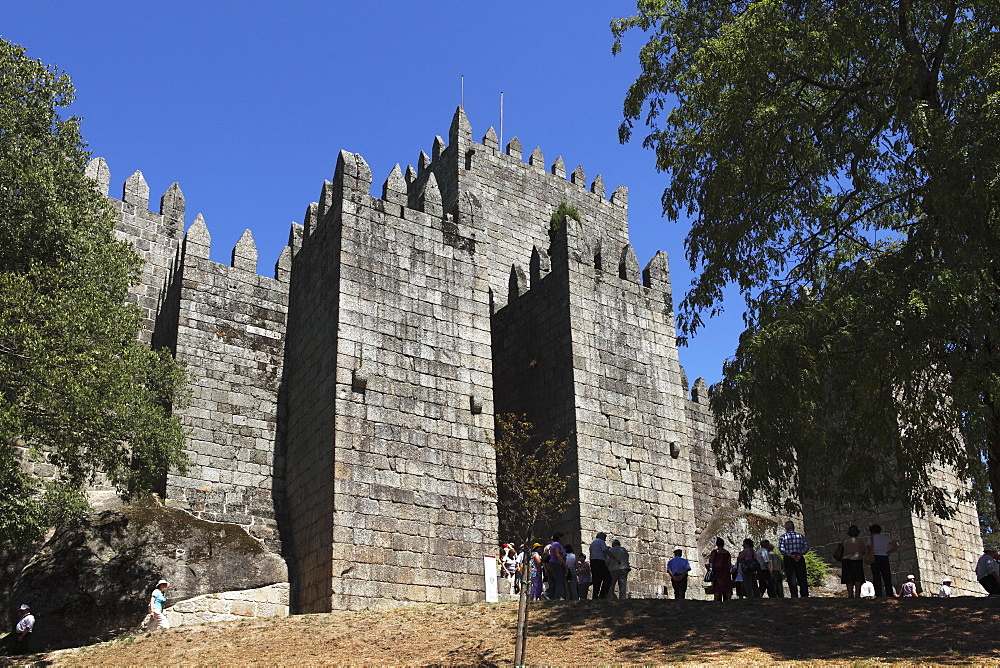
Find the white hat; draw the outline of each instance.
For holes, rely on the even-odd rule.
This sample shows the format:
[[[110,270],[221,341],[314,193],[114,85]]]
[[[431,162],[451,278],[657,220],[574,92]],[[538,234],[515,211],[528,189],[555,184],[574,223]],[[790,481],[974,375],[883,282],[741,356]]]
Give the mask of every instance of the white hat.
[[[30,610],[30,607],[26,604],[22,604],[19,609],[22,611]]]
[[[160,579],[156,585],[158,588],[160,585],[167,584],[169,585],[168,581],[161,579],[161,581]]]
[[[912,575],[908,575],[907,578],[909,580],[915,580],[915,576],[911,574]]]
[[[945,577],[942,582],[944,584],[948,584],[953,582],[951,578],[949,577]]]

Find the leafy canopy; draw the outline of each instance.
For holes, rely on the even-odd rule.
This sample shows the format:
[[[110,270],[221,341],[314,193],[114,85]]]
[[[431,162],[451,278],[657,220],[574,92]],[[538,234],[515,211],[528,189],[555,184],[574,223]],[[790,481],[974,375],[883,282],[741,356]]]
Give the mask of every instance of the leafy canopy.
[[[626,97],[620,138],[627,142],[638,123],[647,126],[643,144],[655,151],[657,166],[671,178],[662,200],[668,219],[692,218],[685,249],[696,276],[677,317],[681,333],[690,336],[721,306],[723,287],[735,283],[747,299],[746,329],[711,401],[720,426],[716,447],[722,466],[746,459],[737,470],[744,502],[759,495],[794,508],[801,497],[868,507],[895,500],[948,515],[955,495],[939,472],[950,467],[967,480],[982,463],[1000,457],[1000,330],[1000,219],[1000,61],[999,4],[992,0],[902,0],[790,1],[641,0],[637,15],[612,22],[618,51],[625,32],[638,28],[649,35],[640,53],[642,72]],[[1000,466],[990,476],[999,491]]]
[[[42,527],[82,507],[82,488],[101,474],[126,496],[153,489],[169,466],[182,466],[184,434],[178,420],[170,415],[170,404],[183,399],[184,373],[166,352],[152,351],[136,339],[141,320],[137,307],[125,303],[129,288],[139,278],[140,260],[131,245],[114,240],[114,221],[104,199],[83,174],[88,155],[80,135],[78,118],[61,118],[58,112],[74,99],[69,77],[26,56],[23,48],[0,39],[0,376],[0,540],[23,544],[39,536]],[[20,456],[53,464],[58,474],[46,482],[18,466]]]

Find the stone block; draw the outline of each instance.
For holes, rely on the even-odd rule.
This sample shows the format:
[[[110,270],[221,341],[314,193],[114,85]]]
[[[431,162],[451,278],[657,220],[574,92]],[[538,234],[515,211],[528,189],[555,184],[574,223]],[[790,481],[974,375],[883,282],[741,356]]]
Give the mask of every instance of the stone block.
[[[208,611],[212,613],[221,614],[229,614],[231,610],[232,601],[223,599],[208,599]]]
[[[230,610],[231,614],[241,617],[252,617],[257,616],[257,605],[250,601],[238,600],[240,601],[232,601]]]

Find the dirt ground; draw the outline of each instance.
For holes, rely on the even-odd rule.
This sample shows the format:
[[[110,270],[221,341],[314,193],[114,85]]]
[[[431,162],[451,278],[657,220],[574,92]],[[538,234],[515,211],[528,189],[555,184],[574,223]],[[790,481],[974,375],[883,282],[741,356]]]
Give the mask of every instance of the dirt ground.
[[[527,658],[530,665],[718,664],[811,664],[867,666],[883,663],[916,664],[1000,664],[1000,637],[996,620],[1000,614],[1000,599],[971,598],[872,600],[836,598],[734,600],[729,602],[654,600],[559,602],[532,603]],[[512,664],[516,603],[455,605],[417,605],[379,611],[301,615],[275,620],[251,620],[182,627],[34,657],[35,665],[277,665],[335,664],[346,665],[507,665]]]

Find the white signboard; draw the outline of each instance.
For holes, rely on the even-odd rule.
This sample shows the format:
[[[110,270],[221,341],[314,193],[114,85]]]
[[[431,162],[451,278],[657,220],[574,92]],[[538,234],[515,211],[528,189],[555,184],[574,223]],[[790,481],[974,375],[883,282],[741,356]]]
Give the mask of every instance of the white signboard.
[[[486,602],[495,603],[499,601],[498,590],[498,576],[497,557],[489,555],[484,555],[485,582]]]

